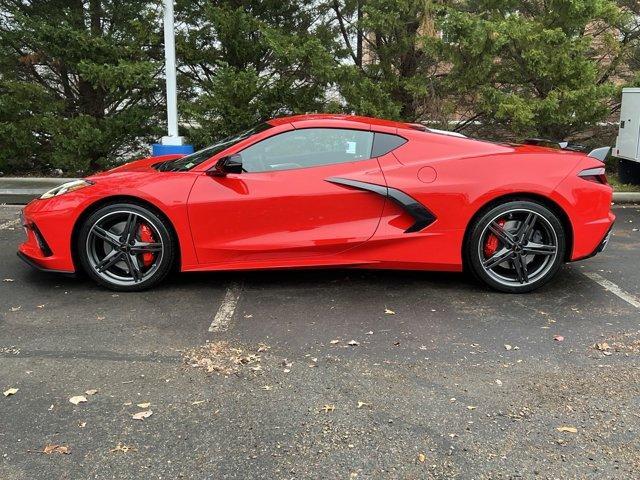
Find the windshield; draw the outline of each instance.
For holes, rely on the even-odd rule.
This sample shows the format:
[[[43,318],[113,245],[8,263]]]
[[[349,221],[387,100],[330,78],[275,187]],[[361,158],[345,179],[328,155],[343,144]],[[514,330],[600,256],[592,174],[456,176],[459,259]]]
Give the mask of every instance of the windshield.
[[[266,130],[272,127],[269,123],[262,123],[254,127],[238,134],[233,135],[223,139],[217,143],[184,157],[175,160],[171,160],[159,163],[154,167],[159,171],[169,171],[173,172],[190,170],[213,156],[226,149],[253,135]]]

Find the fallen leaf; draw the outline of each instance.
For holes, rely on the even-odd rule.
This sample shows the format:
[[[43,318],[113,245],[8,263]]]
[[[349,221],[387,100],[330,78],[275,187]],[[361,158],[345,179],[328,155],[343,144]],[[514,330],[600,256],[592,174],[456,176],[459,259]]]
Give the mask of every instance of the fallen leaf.
[[[145,410],[132,415],[132,418],[136,420],[143,420],[149,417],[153,414],[153,411],[149,410]]]
[[[54,453],[65,454],[70,454],[71,450],[70,451],[70,447],[64,445],[50,444],[46,444],[43,450],[43,453],[49,455]]]
[[[86,426],[86,422],[80,422],[79,420],[78,425],[80,428],[84,428]]]
[[[333,412],[335,409],[335,405],[331,404],[326,404],[319,410],[322,411],[325,413]]]
[[[127,453],[130,451],[134,452],[138,450],[135,447],[123,444],[124,443],[119,442],[114,448],[109,451],[112,453],[116,453],[118,452],[123,453]]]
[[[151,403],[149,402],[143,402],[145,403],[141,403],[137,404],[138,407],[144,409],[148,409],[150,407]]]
[[[349,346],[358,346],[360,345],[359,342],[358,342],[354,340],[350,340],[348,343]]]
[[[424,463],[426,460],[426,455],[423,453],[419,453],[418,456],[418,460],[420,463]]]
[[[340,340],[336,339],[334,340],[332,340],[328,343],[332,344],[336,344],[340,342]]]
[[[610,350],[611,347],[610,347],[608,343],[604,342],[600,343],[598,343],[594,344],[594,348],[600,351],[605,351]]]
[[[83,403],[87,402],[87,398],[85,396],[81,395],[79,396],[74,396],[69,399],[69,402],[75,405],[78,405],[79,403]]]
[[[18,392],[19,389],[17,388],[10,388],[3,392],[3,395],[6,397],[13,395]]]
[[[573,433],[577,433],[577,428],[568,426],[561,426],[556,428],[557,431],[562,432]]]
[[[396,313],[396,312],[386,307],[385,306],[385,311],[384,313],[388,315],[395,315]]]
[[[554,338],[555,341],[562,342],[564,341],[564,337],[561,335],[555,335]]]
[[[96,389],[91,389],[84,392],[86,393],[84,394],[89,395],[94,395],[99,391]]]

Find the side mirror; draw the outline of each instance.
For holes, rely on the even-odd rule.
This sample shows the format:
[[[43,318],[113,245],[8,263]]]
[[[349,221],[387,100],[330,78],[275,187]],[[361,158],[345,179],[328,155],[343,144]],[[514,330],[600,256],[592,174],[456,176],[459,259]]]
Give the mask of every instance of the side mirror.
[[[211,169],[206,172],[209,176],[223,177],[230,173],[234,173],[238,174],[243,172],[242,163],[242,158],[240,154],[236,153],[226,157],[221,158]]]

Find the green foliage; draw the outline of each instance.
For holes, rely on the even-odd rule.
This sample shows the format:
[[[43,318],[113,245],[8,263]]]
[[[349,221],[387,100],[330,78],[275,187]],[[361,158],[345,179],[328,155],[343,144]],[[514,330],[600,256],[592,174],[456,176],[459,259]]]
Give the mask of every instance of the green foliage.
[[[598,122],[615,118],[621,86],[640,84],[640,4],[635,0],[315,0],[175,0],[181,132],[198,147],[276,116],[317,111],[346,112],[411,121],[425,121],[448,129],[456,119],[456,129],[515,139],[534,135],[560,139],[588,131]],[[165,95],[163,77],[162,0],[0,0],[0,172],[47,172],[57,167],[72,175],[87,173],[143,154],[164,132]]]
[[[159,9],[156,1],[77,0],[73,1],[49,0],[17,2],[10,0],[0,0],[0,9],[5,13],[0,21],[0,132],[2,144],[0,151],[0,167],[6,171],[46,171],[52,168],[59,168],[72,174],[85,173],[109,166],[118,157],[129,157],[135,154],[157,134],[157,113],[161,90],[157,77],[160,69],[161,49],[159,43]]]
[[[328,47],[333,42],[321,25],[314,25],[312,9],[306,6],[307,2],[295,0],[218,1],[218,2],[186,0],[176,5],[180,22],[185,28],[180,29],[177,44],[181,76],[181,110],[184,120],[192,127],[188,129],[189,139],[199,146],[245,129],[275,116],[312,111],[323,111],[326,104],[325,93],[333,72],[334,60]]]
[[[551,138],[564,138],[586,129],[607,118],[611,109],[610,101],[615,91],[609,67],[615,59],[614,38],[625,17],[614,1],[606,0],[552,0],[545,2],[534,0],[520,1],[470,0],[450,14],[443,24],[450,42],[449,49],[454,66],[453,79],[464,78],[470,61],[478,66],[470,76],[477,94],[474,100],[474,111],[487,122],[495,124],[517,136],[536,135]]]

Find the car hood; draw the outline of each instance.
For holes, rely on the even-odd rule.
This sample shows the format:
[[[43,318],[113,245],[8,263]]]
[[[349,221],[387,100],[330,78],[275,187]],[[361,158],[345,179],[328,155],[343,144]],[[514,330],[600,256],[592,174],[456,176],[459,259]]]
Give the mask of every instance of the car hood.
[[[183,157],[183,154],[172,154],[168,155],[158,156],[152,157],[148,157],[130,162],[106,171],[97,173],[87,178],[100,180],[106,178],[106,177],[119,176],[133,172],[159,172],[153,168],[153,165],[166,161],[178,159]]]

